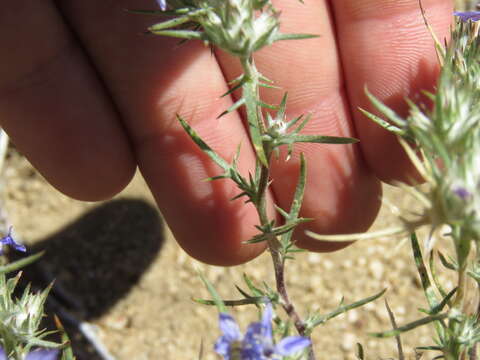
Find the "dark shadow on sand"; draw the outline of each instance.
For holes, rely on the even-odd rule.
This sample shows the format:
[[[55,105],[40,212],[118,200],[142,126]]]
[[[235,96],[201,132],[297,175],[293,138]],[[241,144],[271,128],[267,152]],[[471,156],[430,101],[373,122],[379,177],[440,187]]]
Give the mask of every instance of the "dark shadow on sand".
[[[157,210],[145,201],[134,199],[121,199],[108,202],[86,213],[80,218],[46,239],[40,241],[28,249],[28,253],[32,254],[45,249],[45,255],[37,262],[24,269],[22,284],[29,282],[37,289],[45,288],[54,278],[55,282],[51,295],[52,299],[47,306],[47,314],[56,313],[62,315],[60,309],[65,309],[78,320],[89,321],[96,319],[106,312],[131,290],[158,255],[164,242],[164,234],[162,220]],[[75,326],[68,318],[60,316],[72,339],[78,360],[93,360],[100,359],[88,349],[88,345],[79,333],[75,330]]]

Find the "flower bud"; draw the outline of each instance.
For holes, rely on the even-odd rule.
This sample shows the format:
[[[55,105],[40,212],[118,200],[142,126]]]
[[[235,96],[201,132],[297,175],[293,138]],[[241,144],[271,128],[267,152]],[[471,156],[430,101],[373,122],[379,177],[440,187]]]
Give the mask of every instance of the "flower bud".
[[[207,14],[199,20],[204,30],[205,40],[234,55],[247,58],[254,52],[265,46],[273,43],[279,27],[279,23],[277,14],[271,6],[267,6],[257,17],[254,10],[260,5],[264,5],[267,1],[249,0],[207,0],[201,2],[204,9],[208,9]]]

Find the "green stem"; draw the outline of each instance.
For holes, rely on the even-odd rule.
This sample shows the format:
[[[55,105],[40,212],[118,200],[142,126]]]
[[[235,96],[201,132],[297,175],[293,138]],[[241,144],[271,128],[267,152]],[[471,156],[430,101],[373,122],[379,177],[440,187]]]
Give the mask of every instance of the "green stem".
[[[466,276],[466,266],[461,266],[463,267],[460,267],[457,274],[458,278],[457,285],[457,289],[455,299],[453,305],[453,307],[458,308],[456,309],[462,310],[465,296]]]
[[[26,355],[24,350],[23,347],[22,347],[20,351],[18,350],[19,346],[18,345],[15,349],[15,354],[14,352],[15,360],[22,360],[26,359]]]
[[[245,101],[249,131],[253,146],[258,159],[263,166],[268,167],[268,161],[263,144],[262,135],[264,134],[265,130],[262,113],[259,105],[259,82],[260,84],[259,74],[256,68],[252,57],[241,58],[241,63],[247,80],[243,86],[243,97]]]
[[[265,132],[265,127],[261,110],[259,103],[260,96],[259,91],[259,84],[260,80],[258,71],[255,66],[253,58],[241,59],[245,75],[248,79],[243,88],[243,95],[247,110],[247,118],[249,126],[250,135],[259,161],[261,165],[257,198],[255,203],[261,225],[265,225],[269,223],[266,207],[266,196],[269,180],[269,162],[270,154],[266,154],[263,144],[262,136]],[[265,157],[265,161],[262,161],[261,156]]]
[[[247,117],[250,135],[260,165],[260,172],[258,190],[255,203],[261,226],[265,226],[269,224],[270,220],[267,213],[266,196],[270,178],[269,165],[269,161],[271,157],[271,150],[264,146],[262,136],[265,132],[265,126],[262,111],[260,105],[260,96],[259,91],[260,75],[255,66],[253,57],[241,59],[241,61],[245,75],[248,79],[243,86],[243,95],[247,110]],[[273,234],[267,241],[272,259],[274,270],[277,290],[282,300],[282,306],[284,310],[293,323],[297,331],[300,335],[310,339],[310,337],[306,332],[306,327],[304,322],[296,311],[295,307],[289,298],[284,275],[285,271],[285,260],[279,250],[280,241]],[[313,345],[309,350],[308,360],[314,360],[315,356],[313,350]]]
[[[452,228],[452,230],[456,253],[458,267],[457,274],[458,278],[457,282],[457,287],[456,296],[453,303],[453,307],[463,312],[463,306],[465,298],[466,277],[467,276],[466,271],[467,269],[468,257],[471,251],[471,241],[469,237],[465,237],[459,227]]]

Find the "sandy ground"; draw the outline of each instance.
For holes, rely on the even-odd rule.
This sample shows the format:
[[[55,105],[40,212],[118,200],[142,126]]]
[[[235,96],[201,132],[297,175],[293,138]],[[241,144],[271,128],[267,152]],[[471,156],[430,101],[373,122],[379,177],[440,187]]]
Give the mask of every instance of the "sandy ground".
[[[4,185],[5,208],[18,236],[34,251],[46,248],[47,254],[36,266],[27,271],[27,278],[40,285],[52,278],[56,278],[57,299],[75,316],[96,326],[97,335],[117,360],[184,359],[197,359],[201,341],[204,345],[204,359],[217,359],[212,350],[212,344],[219,335],[216,309],[192,303],[193,296],[209,297],[197,275],[197,269],[203,271],[225,298],[238,298],[233,284],[241,284],[241,276],[245,271],[256,281],[272,280],[268,253],[243,267],[223,268],[203,265],[190,258],[176,244],[155,206],[148,189],[139,175],[124,192],[112,200],[102,203],[87,203],[75,201],[60,194],[44,181],[25,159],[14,151],[10,151],[5,168]],[[386,296],[399,324],[414,320],[421,315],[416,309],[425,305],[411,257],[408,243],[396,250],[401,239],[381,239],[358,242],[344,250],[329,254],[304,253],[288,266],[288,281],[292,298],[296,300],[301,313],[317,310],[324,314],[335,308],[343,296],[346,302],[351,302],[388,288]],[[318,359],[354,359],[355,343],[362,342],[369,359],[396,358],[396,345],[392,339],[381,340],[366,336],[367,332],[390,329],[383,299],[334,319],[319,328],[313,336]],[[409,360],[414,358],[413,346],[432,344],[428,327],[404,335],[404,344]],[[93,360],[98,359],[76,332],[72,332],[79,360]],[[387,187],[386,198],[391,202],[411,207],[406,196],[398,190]],[[396,222],[389,210],[384,208],[373,228],[382,229]],[[233,312],[243,325],[254,318],[256,312],[245,306]]]
[[[95,326],[97,335],[116,360],[197,359],[201,341],[204,345],[204,360],[217,359],[212,350],[212,344],[219,335],[215,309],[194,304],[190,298],[208,296],[197,275],[197,270],[203,271],[225,298],[238,297],[233,284],[241,284],[241,276],[245,271],[256,281],[272,280],[269,258],[266,254],[248,265],[231,268],[222,268],[203,265],[188,257],[176,244],[155,206],[152,198],[141,177],[137,176],[130,186],[113,200],[103,203],[87,203],[75,201],[60,194],[44,181],[25,159],[14,151],[10,151],[2,182],[4,205],[9,221],[32,252],[45,248],[48,252],[37,265],[27,270],[26,277],[41,287],[55,277],[56,300],[65,305],[74,316]],[[357,243],[344,250],[330,254],[305,253],[289,264],[288,278],[291,294],[303,314],[312,311],[328,312],[337,306],[343,296],[350,303],[388,288],[386,297],[400,325],[422,316],[416,309],[425,305],[408,243],[398,248],[401,239],[381,239]],[[364,345],[368,359],[397,358],[395,342],[391,339],[380,340],[367,336],[367,332],[390,329],[390,324],[383,299],[343,315],[318,328],[313,337],[318,360],[354,359],[355,345],[358,341]],[[402,336],[408,359],[416,358],[412,347],[432,344],[430,328],[426,327]],[[79,360],[94,360],[99,359],[77,332],[70,328]],[[385,199],[410,208],[409,199],[397,189],[385,187]],[[381,229],[395,224],[395,217],[384,207],[373,229]],[[233,312],[241,321],[243,327],[256,315],[250,308],[239,308]]]

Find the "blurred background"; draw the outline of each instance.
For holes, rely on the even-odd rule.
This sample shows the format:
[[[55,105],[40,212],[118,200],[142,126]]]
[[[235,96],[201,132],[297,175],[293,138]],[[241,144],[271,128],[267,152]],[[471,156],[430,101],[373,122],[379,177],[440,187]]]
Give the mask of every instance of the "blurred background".
[[[468,11],[475,10],[476,8],[477,3],[479,3],[478,0],[455,0],[455,5],[458,10],[464,11]]]

